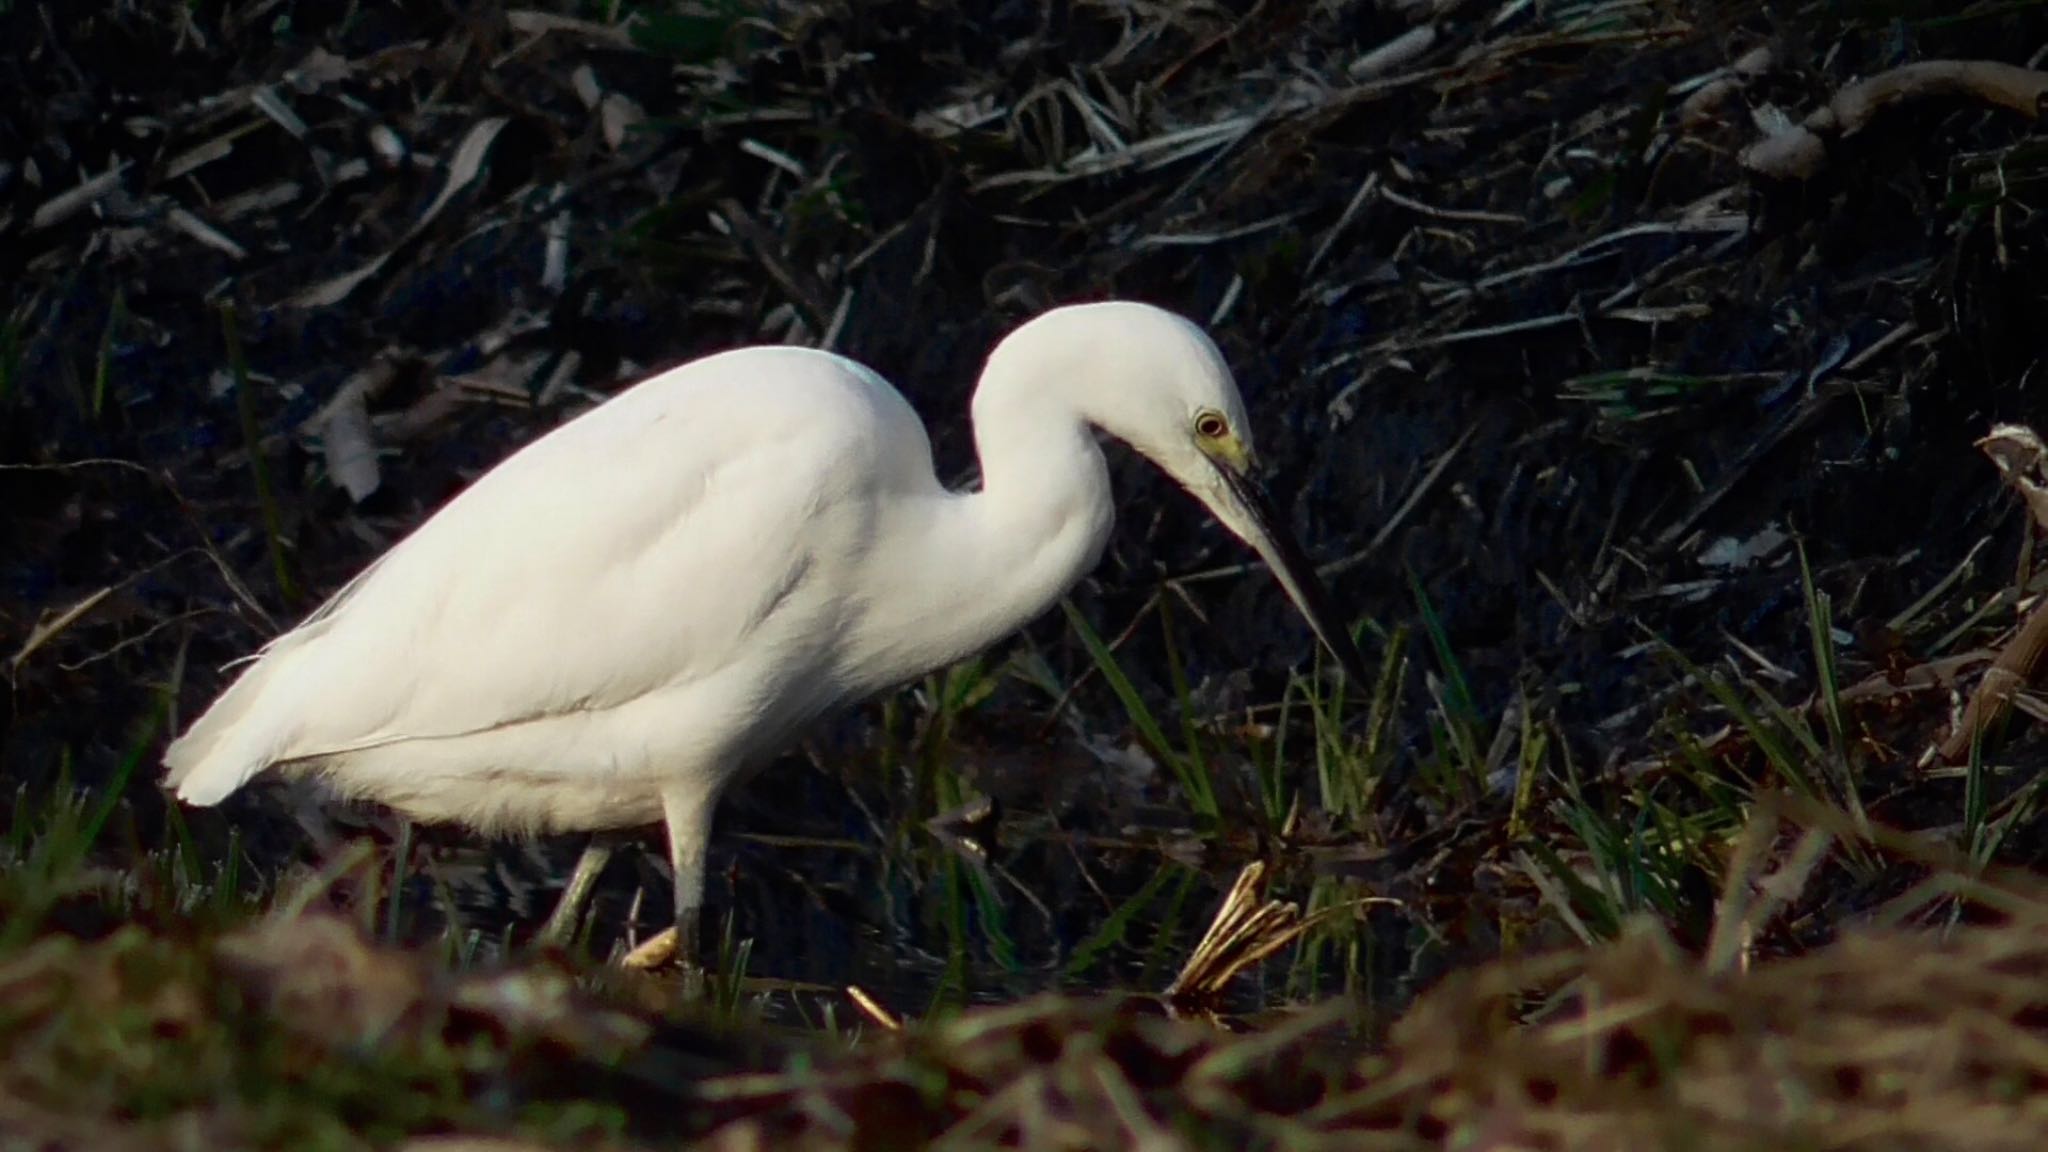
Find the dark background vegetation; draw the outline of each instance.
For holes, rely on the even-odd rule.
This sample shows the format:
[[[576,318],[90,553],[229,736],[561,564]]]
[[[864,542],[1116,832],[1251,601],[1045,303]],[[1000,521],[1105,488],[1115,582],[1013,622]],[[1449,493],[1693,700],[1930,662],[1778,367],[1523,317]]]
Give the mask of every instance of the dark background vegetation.
[[[1959,92],[1910,99],[1836,140],[1810,179],[1760,177],[1741,157],[1776,122],[1798,122],[1853,80],[1928,58],[2039,63],[2048,17],[2039,3],[1131,4],[1114,3],[665,5],[292,2],[77,4],[0,2],[0,656],[11,656],[0,743],[18,857],[54,798],[83,785],[100,863],[135,870],[166,852],[256,899],[324,861],[271,796],[179,817],[151,784],[168,727],[198,714],[223,674],[507,452],[652,370],[741,342],[824,339],[898,383],[930,423],[946,479],[973,479],[965,402],[989,344],[1044,306],[1111,295],[1156,301],[1208,323],[1237,372],[1283,504],[1376,659],[1390,655],[1389,705],[1374,725],[1360,684],[1341,720],[1309,714],[1310,636],[1235,543],[1142,463],[1115,465],[1123,512],[1107,562],[1074,598],[1177,747],[1124,755],[1144,734],[1061,614],[1035,624],[1016,664],[956,708],[937,683],[830,728],[731,803],[714,852],[713,905],[756,942],[753,971],[797,981],[878,983],[918,1008],[937,986],[977,999],[1040,989],[1116,913],[1131,909],[1130,954],[1075,979],[1082,987],[1147,982],[1241,862],[1265,856],[1312,905],[1378,895],[1319,968],[1271,977],[1256,1004],[1345,987],[1403,999],[1458,964],[1538,942],[1611,937],[1638,911],[1700,948],[1750,804],[1780,787],[1956,846],[1972,863],[2037,868],[2048,845],[2029,696],[1968,764],[1931,755],[2037,590],[2027,512],[1974,445],[1996,422],[2042,420],[2044,157],[2036,119]],[[943,864],[901,856],[920,821],[974,791],[1002,800],[1013,831],[996,859],[1050,908],[1006,922]],[[1756,941],[1760,955],[1812,948],[1929,875],[1926,860],[1831,858]],[[545,905],[546,864],[428,830],[476,926],[517,937]],[[359,389],[381,475],[366,499],[335,484],[323,412]],[[59,923],[86,937],[183,913],[132,893],[56,904]],[[601,907],[611,935],[644,881],[653,923],[665,890],[640,863]],[[1219,799],[1205,810],[1173,770],[1197,743]],[[434,937],[436,889],[422,882],[406,939]],[[800,852],[767,836],[873,843],[874,853]],[[1162,905],[1161,861],[1183,861],[1199,881]],[[1723,538],[1761,552],[1744,566],[1716,562]]]

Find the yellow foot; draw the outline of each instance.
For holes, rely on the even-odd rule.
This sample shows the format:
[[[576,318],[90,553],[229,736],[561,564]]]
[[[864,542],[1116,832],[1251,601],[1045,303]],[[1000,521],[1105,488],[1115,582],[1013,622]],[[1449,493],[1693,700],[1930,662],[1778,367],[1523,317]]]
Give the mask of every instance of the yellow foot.
[[[705,970],[695,957],[680,954],[677,943],[678,934],[672,927],[643,942],[620,959],[619,964],[624,969],[645,972],[652,972],[674,965],[680,968],[681,994],[685,1000],[700,1000],[704,998],[708,987]]]
[[[632,970],[651,971],[664,967],[676,959],[678,948],[678,932],[672,927],[644,941],[627,953],[620,961],[621,967]]]

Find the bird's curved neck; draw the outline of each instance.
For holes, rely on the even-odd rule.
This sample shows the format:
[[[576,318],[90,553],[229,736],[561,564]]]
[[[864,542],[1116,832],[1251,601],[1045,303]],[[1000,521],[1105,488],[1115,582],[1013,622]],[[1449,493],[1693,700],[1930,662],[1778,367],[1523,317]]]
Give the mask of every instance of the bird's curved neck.
[[[905,676],[948,664],[990,647],[1044,613],[1095,565],[1108,538],[1114,517],[1107,465],[1092,429],[1079,413],[1033,381],[985,378],[973,402],[973,423],[983,485],[979,492],[943,494],[923,514],[915,544],[894,562],[903,594],[899,602],[913,606],[916,620],[873,620],[869,643],[892,647],[914,644],[877,663]]]
[[[1079,413],[1055,400],[1039,397],[1011,398],[1001,391],[975,404],[974,431],[982,479],[981,492],[965,498],[986,558],[988,580],[1011,590],[1022,623],[1057,600],[1094,566],[1108,537],[1114,515],[1107,464],[1093,429]]]
[[[1114,515],[1107,464],[1092,427],[1077,412],[1035,381],[985,380],[973,404],[973,426],[982,479],[981,491],[957,498],[955,509],[963,536],[976,543],[969,560],[952,576],[961,599],[971,606],[965,620],[979,648],[1000,639],[1041,615],[1095,566],[1109,537]]]

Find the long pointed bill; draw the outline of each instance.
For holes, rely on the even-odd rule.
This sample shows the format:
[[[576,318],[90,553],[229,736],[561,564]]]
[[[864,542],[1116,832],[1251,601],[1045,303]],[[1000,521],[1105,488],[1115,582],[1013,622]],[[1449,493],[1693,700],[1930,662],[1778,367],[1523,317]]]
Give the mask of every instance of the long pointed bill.
[[[1322,643],[1336,658],[1348,677],[1361,685],[1371,683],[1363,659],[1313,567],[1286,529],[1263,486],[1252,476],[1250,466],[1233,467],[1229,462],[1218,460],[1217,469],[1250,523],[1238,526],[1241,535],[1259,553]]]

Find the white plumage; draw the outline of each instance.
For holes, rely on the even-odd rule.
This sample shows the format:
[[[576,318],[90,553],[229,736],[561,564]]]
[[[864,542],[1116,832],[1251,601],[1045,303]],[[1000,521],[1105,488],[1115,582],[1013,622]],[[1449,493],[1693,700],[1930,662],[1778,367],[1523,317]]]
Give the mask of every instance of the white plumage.
[[[1243,406],[1221,355],[1195,325],[1154,307],[1120,302],[1056,309],[1019,328],[993,351],[972,403],[982,491],[950,493],[936,480],[923,424],[884,379],[842,356],[796,347],[754,347],[713,355],[654,376],[526,446],[470,486],[261,655],[166,752],[167,782],[186,803],[215,805],[265,769],[319,774],[343,794],[376,801],[420,821],[453,821],[485,832],[590,831],[668,824],[685,961],[691,959],[711,812],[727,783],[778,750],[815,716],[986,648],[1045,610],[1096,563],[1113,521],[1106,466],[1092,429],[1120,438],[1160,465],[1266,557],[1314,626],[1356,676],[1359,662],[1346,633],[1332,625],[1312,575],[1274,525],[1256,484]]]

